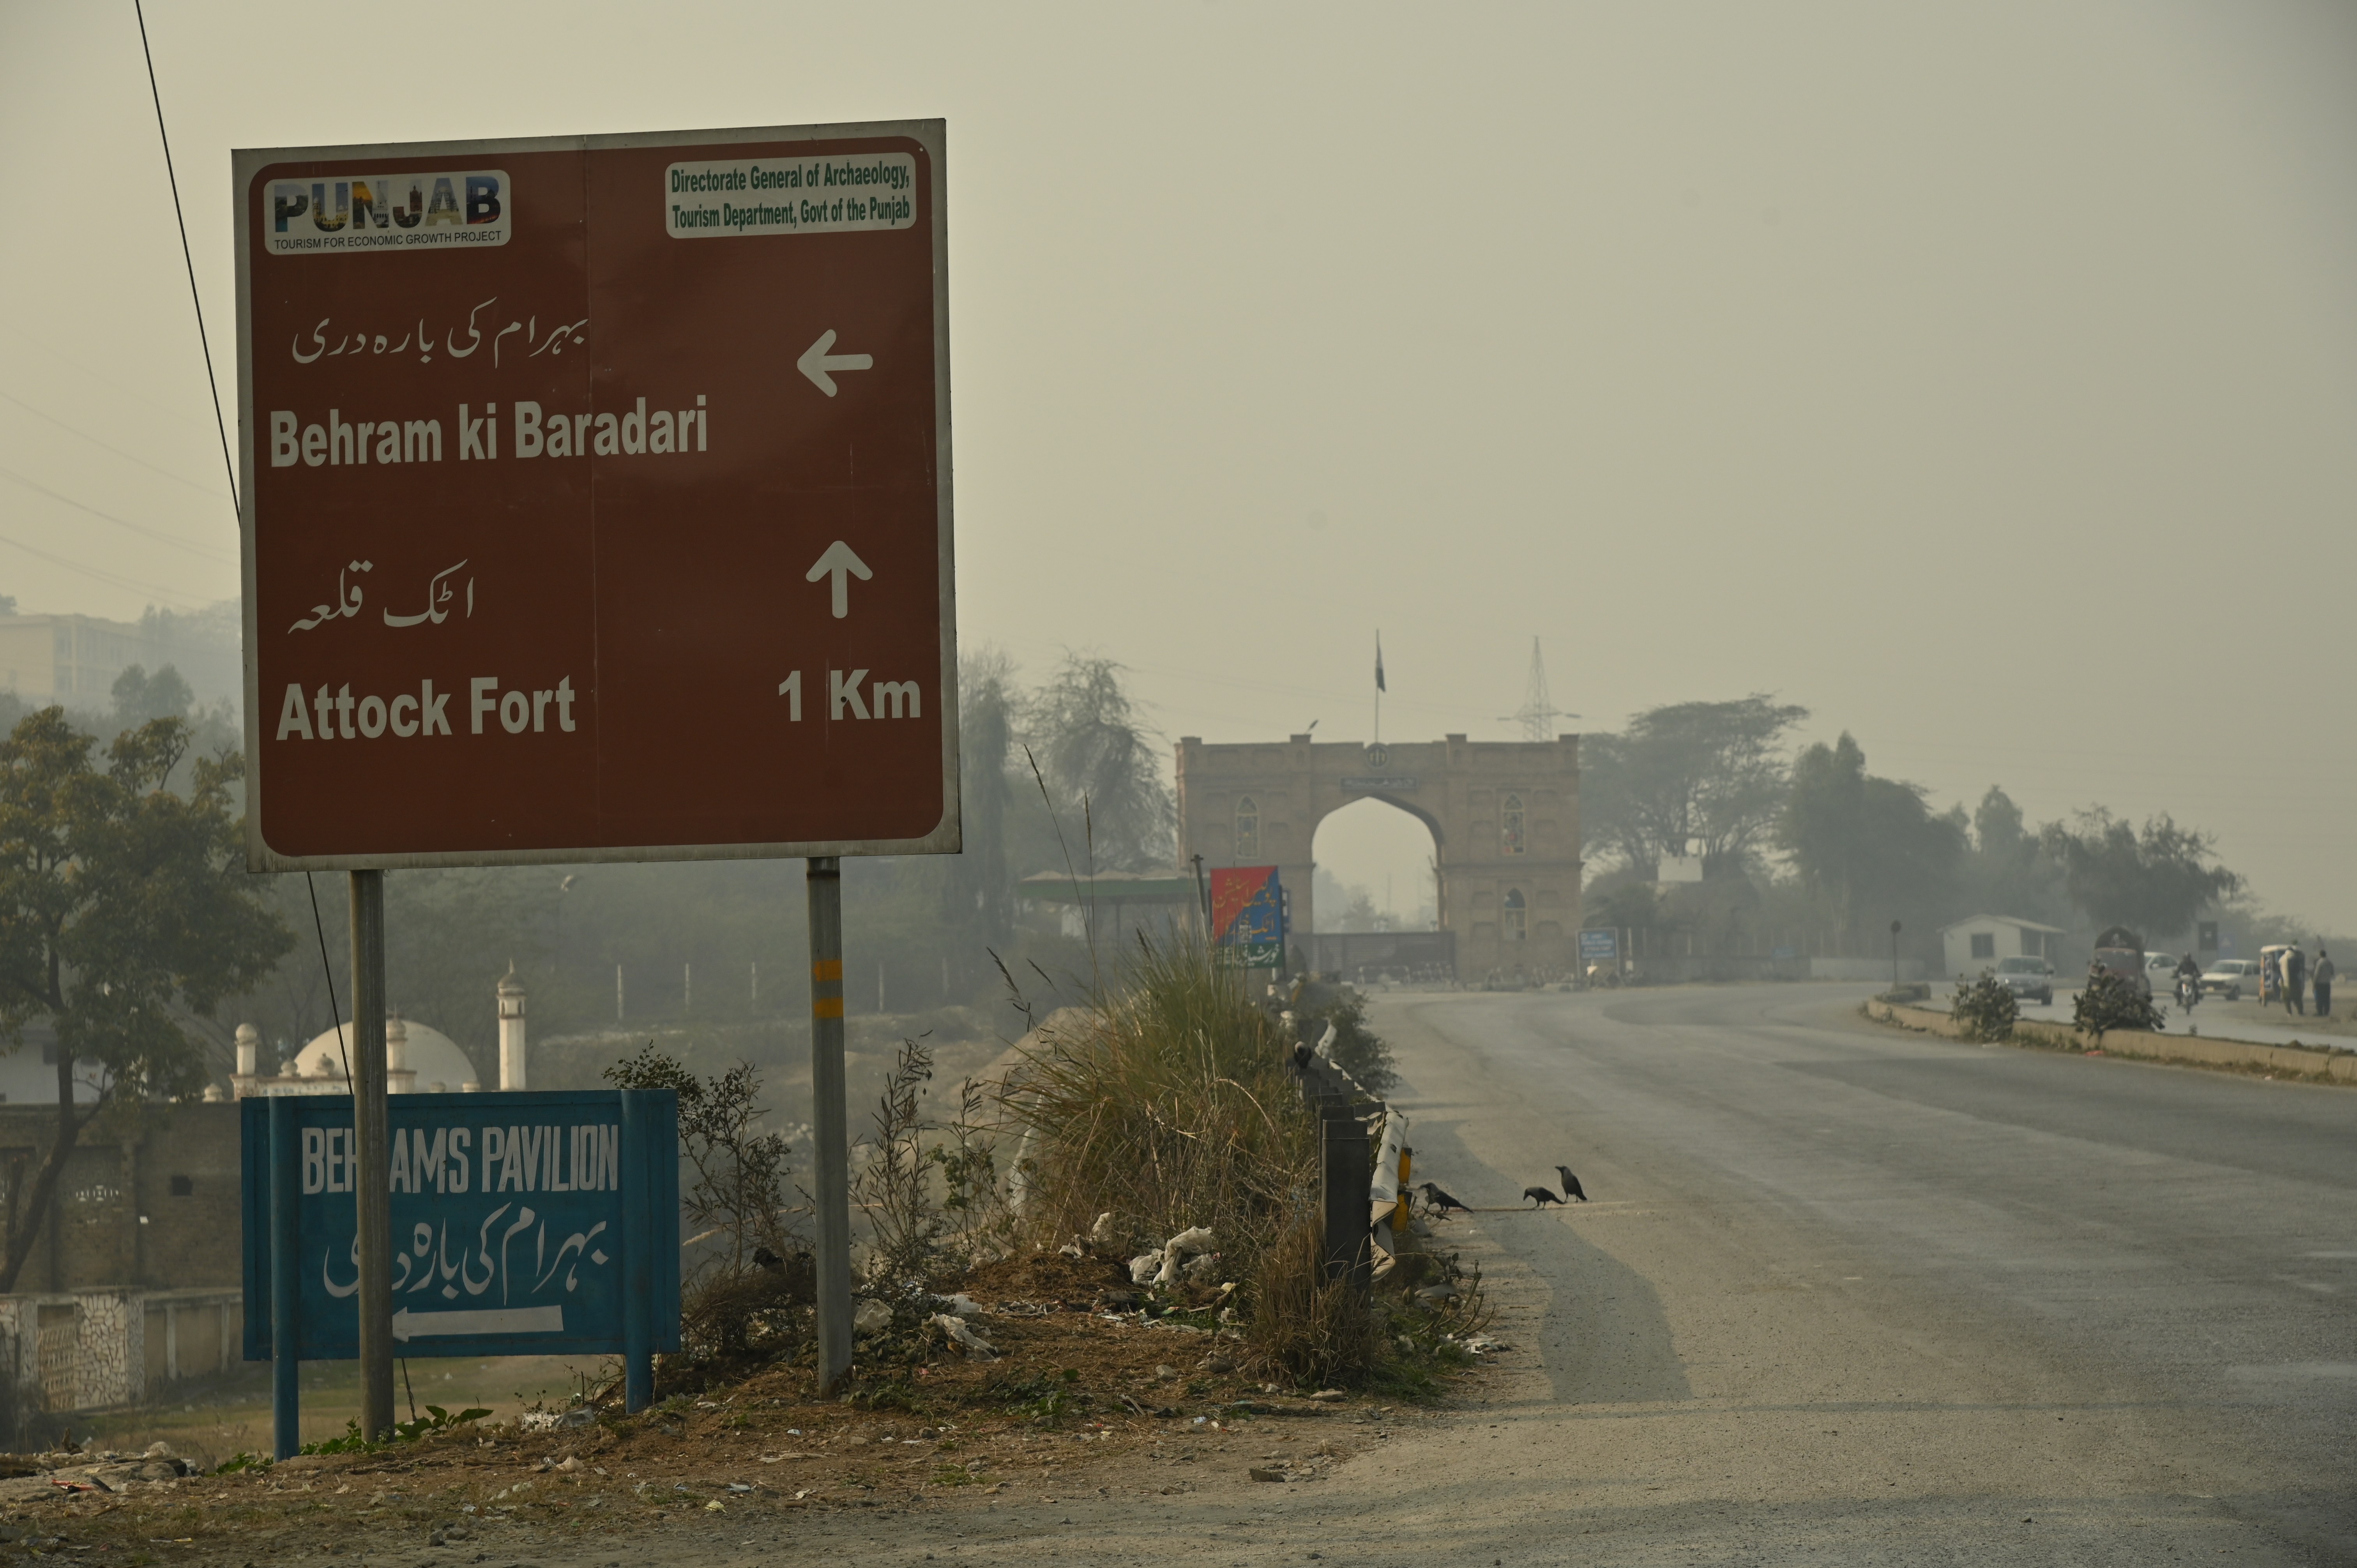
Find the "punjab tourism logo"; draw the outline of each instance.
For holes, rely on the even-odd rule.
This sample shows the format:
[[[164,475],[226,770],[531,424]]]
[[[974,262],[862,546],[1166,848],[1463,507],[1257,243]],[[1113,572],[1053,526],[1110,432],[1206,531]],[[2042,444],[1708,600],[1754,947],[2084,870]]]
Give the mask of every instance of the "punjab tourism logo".
[[[282,255],[408,248],[503,246],[511,234],[511,192],[505,170],[482,170],[268,181],[265,194],[264,245],[270,253]]]

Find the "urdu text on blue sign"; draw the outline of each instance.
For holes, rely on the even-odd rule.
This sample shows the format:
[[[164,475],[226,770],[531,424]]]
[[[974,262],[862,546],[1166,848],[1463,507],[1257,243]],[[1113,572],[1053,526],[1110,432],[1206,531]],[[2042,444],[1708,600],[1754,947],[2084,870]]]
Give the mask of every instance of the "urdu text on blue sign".
[[[393,1336],[402,1354],[423,1356],[622,1351],[628,1250],[645,1247],[655,1303],[656,1348],[677,1348],[677,1147],[672,1118],[653,1118],[645,1162],[625,1162],[619,1090],[394,1095],[388,1101]],[[299,1273],[297,1353],[302,1359],[350,1359],[358,1354],[357,1187],[361,1178],[349,1097],[305,1096],[296,1105]],[[267,1359],[271,1352],[269,1098],[243,1101],[246,1357]],[[643,1168],[645,1192],[626,1192],[626,1170]]]

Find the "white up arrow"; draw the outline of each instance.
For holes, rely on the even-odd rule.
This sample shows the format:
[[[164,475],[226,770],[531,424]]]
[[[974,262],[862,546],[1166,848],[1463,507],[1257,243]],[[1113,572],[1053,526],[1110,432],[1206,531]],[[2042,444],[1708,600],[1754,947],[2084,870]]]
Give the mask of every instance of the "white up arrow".
[[[806,581],[814,583],[832,574],[832,611],[834,618],[846,618],[848,607],[846,575],[855,575],[862,581],[871,580],[872,572],[845,542],[838,540],[831,544],[806,574]]]
[[[837,339],[837,331],[829,328],[816,339],[796,362],[798,370],[829,398],[836,396],[838,389],[831,372],[870,370],[873,366],[873,356],[866,354],[834,355],[828,352]]]

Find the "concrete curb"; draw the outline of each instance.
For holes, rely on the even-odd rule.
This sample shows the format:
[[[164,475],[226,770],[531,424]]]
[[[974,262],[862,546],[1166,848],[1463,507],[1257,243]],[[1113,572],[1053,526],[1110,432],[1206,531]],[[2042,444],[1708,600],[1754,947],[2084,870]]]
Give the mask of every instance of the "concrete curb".
[[[2295,1047],[2230,1040],[2115,1030],[2104,1036],[2104,1055],[2172,1064],[2263,1071],[2312,1080],[2357,1084],[2357,1052],[2325,1047]],[[1961,1039],[1960,1030],[1947,1014],[1928,1008],[1899,1005],[1870,999],[1865,1005],[1866,1015],[1878,1022],[1912,1031]],[[2090,1048],[2086,1037],[2067,1027],[2027,1021],[2015,1026],[2012,1046],[2083,1053]]]

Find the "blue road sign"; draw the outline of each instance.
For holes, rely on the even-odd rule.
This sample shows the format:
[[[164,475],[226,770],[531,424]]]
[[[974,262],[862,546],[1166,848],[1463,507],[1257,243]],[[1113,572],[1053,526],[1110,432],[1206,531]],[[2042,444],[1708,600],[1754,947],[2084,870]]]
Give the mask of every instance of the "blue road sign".
[[[1608,929],[1583,929],[1578,932],[1578,951],[1581,961],[1589,962],[1611,961],[1617,958],[1617,931]]]
[[[676,1097],[671,1090],[393,1095],[387,1103],[393,1337],[401,1354],[421,1356],[650,1352],[679,1348],[679,1230]],[[244,1100],[242,1131],[246,1359],[271,1359],[279,1349],[274,1319],[281,1301],[293,1307],[292,1353],[301,1360],[358,1357],[357,1153],[350,1096],[291,1096]],[[277,1276],[274,1190],[292,1197],[292,1281]]]

